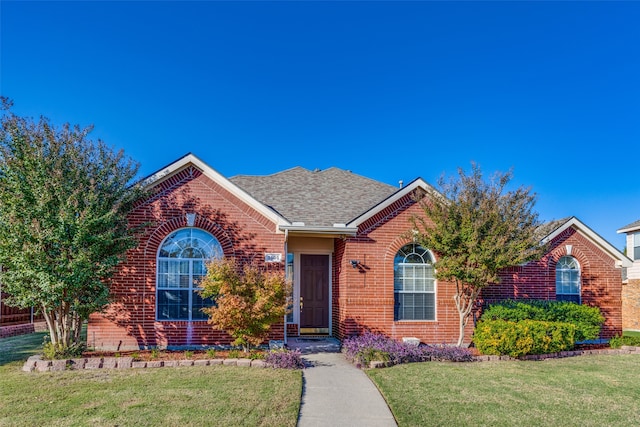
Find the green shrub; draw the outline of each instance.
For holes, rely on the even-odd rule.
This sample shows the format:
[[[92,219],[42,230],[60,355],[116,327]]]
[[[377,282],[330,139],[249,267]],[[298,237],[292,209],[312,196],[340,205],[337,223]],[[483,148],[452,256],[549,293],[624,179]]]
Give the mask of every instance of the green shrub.
[[[241,351],[237,349],[233,349],[228,352],[228,358],[241,358],[242,356]]]
[[[206,352],[207,356],[208,357],[212,359],[216,358],[216,350],[212,348],[208,348]]]
[[[601,327],[605,320],[598,308],[562,301],[530,300],[524,301],[506,300],[492,305],[483,313],[481,320],[502,320],[516,322],[528,319],[541,321],[571,323],[576,326],[575,341],[593,340],[599,337]]]
[[[611,339],[609,343],[610,347],[614,349],[619,348],[623,346],[640,346],[640,337],[636,336],[630,336],[625,335],[621,336],[616,336]]]
[[[474,342],[479,351],[483,354],[492,355],[508,355],[512,357],[518,357],[531,354],[545,354],[568,350],[572,349],[575,341],[575,326],[569,323],[540,321],[534,320],[524,320],[517,322],[501,320],[484,320],[478,323],[474,333]]]
[[[46,360],[65,359],[81,357],[86,347],[83,343],[69,345],[68,347],[64,347],[60,345],[53,344],[52,342],[48,341],[48,337],[45,337],[45,341],[43,344],[43,358]]]

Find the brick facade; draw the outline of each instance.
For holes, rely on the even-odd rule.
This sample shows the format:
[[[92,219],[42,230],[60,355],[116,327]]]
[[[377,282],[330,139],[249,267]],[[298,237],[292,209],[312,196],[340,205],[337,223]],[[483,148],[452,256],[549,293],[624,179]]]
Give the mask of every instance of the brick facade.
[[[242,261],[262,262],[265,253],[281,253],[284,246],[284,235],[275,233],[275,224],[257,212],[196,168],[190,166],[173,175],[155,187],[153,195],[130,214],[130,226],[137,227],[146,224],[139,238],[140,245],[127,253],[127,261],[121,264],[111,282],[110,289],[113,301],[104,313],[91,315],[88,330],[88,345],[96,348],[118,350],[154,347],[170,347],[227,344],[231,338],[222,331],[216,331],[205,321],[156,321],[156,259],[159,247],[165,238],[174,231],[187,226],[186,213],[196,213],[195,226],[205,230],[215,236],[222,246],[225,257],[235,257]],[[273,339],[283,339],[283,324],[273,326]],[[283,269],[282,263],[269,267]]]
[[[365,329],[378,332],[399,340],[405,337],[416,337],[426,343],[456,343],[459,335],[459,316],[453,300],[456,285],[442,281],[436,281],[436,320],[432,321],[402,320],[394,321],[394,258],[399,249],[411,241],[410,217],[421,213],[421,208],[414,201],[411,195],[407,195],[362,224],[356,237],[337,241],[334,259],[334,285],[333,298],[334,334],[341,339],[361,332]],[[465,342],[469,342],[473,327],[472,322],[466,326]],[[350,260],[359,260],[361,264],[356,270],[350,265]]]
[[[265,253],[284,253],[285,247],[298,255],[318,253],[331,255],[331,335],[341,339],[368,330],[379,332],[396,339],[415,337],[426,343],[456,343],[459,332],[459,316],[453,299],[455,284],[436,280],[435,302],[436,313],[433,321],[394,320],[394,259],[399,249],[412,242],[410,217],[423,213],[408,189],[360,222],[355,235],[300,233],[292,236],[278,231],[274,218],[246,197],[215,177],[188,163],[173,171],[156,183],[153,194],[131,213],[131,227],[141,227],[138,246],[128,252],[126,261],[119,266],[110,286],[113,301],[105,312],[91,315],[88,330],[88,345],[100,349],[122,350],[155,347],[176,347],[227,344],[232,340],[225,332],[215,330],[205,321],[158,321],[156,314],[156,267],[158,250],[164,239],[173,232],[187,226],[187,214],[196,214],[194,226],[210,232],[221,244],[225,257],[234,257],[244,262],[263,262]],[[500,283],[486,288],[481,296],[485,302],[509,298],[530,299],[555,299],[555,266],[561,257],[570,253],[581,265],[582,303],[600,307],[606,318],[601,337],[607,338],[620,333],[622,328],[622,288],[621,271],[614,258],[585,234],[571,226],[553,237],[548,252],[541,260],[505,270]],[[284,324],[273,325],[271,339],[284,338]],[[299,330],[294,309],[294,322],[287,325],[287,336],[297,335]],[[474,324],[471,320],[465,329],[465,342],[470,342]],[[268,264],[269,268],[285,271],[283,263]],[[300,283],[294,283],[294,296],[299,295]],[[351,260],[360,261],[354,269]],[[625,293],[633,289],[628,284]]]
[[[550,242],[547,254],[538,261],[507,269],[500,275],[501,281],[484,289],[482,295],[485,304],[502,299],[533,299],[556,300],[555,274],[557,261],[562,257],[568,255],[575,257],[580,265],[581,285],[581,304],[599,307],[606,319],[601,331],[601,338],[609,338],[622,333],[622,270],[615,265],[615,260],[576,229],[569,227]]]
[[[640,279],[629,279],[627,283],[622,286],[622,326],[624,330],[640,331]]]

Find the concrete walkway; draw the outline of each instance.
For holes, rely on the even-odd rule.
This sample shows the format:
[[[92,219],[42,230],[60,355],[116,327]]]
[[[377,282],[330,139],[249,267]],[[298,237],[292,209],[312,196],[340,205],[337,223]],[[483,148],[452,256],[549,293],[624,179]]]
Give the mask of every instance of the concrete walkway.
[[[334,348],[329,351],[323,348],[320,352],[313,352],[313,347],[308,347],[301,349],[305,353],[304,358],[308,366],[303,372],[303,390],[301,408],[298,423],[298,427],[329,426],[344,426],[393,427],[397,426],[394,418],[385,401],[374,384],[368,378],[365,373],[347,361],[343,355]],[[295,348],[295,343],[291,343],[290,347]]]

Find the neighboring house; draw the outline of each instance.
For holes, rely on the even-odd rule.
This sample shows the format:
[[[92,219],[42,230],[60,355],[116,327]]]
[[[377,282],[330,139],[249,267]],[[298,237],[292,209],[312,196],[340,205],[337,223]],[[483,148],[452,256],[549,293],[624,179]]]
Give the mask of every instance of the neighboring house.
[[[312,171],[298,167],[268,176],[239,176],[227,179],[190,153],[145,180],[153,194],[130,214],[130,226],[144,225],[138,247],[129,251],[127,261],[121,264],[110,285],[113,302],[104,313],[90,315],[87,344],[102,349],[128,349],[229,344],[228,334],[212,329],[199,309],[214,302],[201,299],[197,292],[197,279],[205,274],[204,261],[223,256],[263,264],[269,269],[286,272],[293,281],[293,308],[286,319],[286,336],[329,335],[342,339],[369,328],[394,338],[415,337],[426,343],[455,343],[458,336],[458,314],[453,301],[455,285],[435,279],[433,264],[438,255],[416,244],[411,237],[410,216],[423,213],[414,197],[416,191],[430,193],[436,191],[419,177],[401,189],[336,168]],[[567,299],[600,306],[607,317],[603,338],[621,332],[621,268],[631,261],[575,218],[556,223],[546,238],[551,248],[541,261],[504,271],[502,284],[486,288],[485,300],[512,298]],[[272,327],[271,339],[285,338],[285,319]],[[465,333],[468,343],[474,327],[470,322]]]
[[[623,315],[623,329],[627,330],[640,331],[640,219],[617,230],[618,233],[626,233],[626,253],[633,261],[632,265],[626,269],[626,273],[622,291]]]

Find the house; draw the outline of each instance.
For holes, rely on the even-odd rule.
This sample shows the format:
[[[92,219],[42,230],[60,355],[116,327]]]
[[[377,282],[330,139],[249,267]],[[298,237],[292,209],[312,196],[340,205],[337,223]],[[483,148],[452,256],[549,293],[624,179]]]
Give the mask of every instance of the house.
[[[624,330],[640,331],[640,219],[623,227],[616,232],[621,233],[626,233],[626,253],[633,261],[632,265],[626,269],[622,290],[622,299],[623,313],[622,326]]]
[[[427,343],[455,343],[458,337],[458,314],[453,301],[455,285],[435,279],[433,265],[436,255],[412,241],[409,218],[422,212],[414,197],[416,191],[431,193],[436,191],[420,178],[398,188],[337,168],[312,171],[298,167],[267,176],[238,176],[227,179],[190,153],[144,180],[153,193],[130,213],[131,226],[145,225],[139,237],[139,245],[127,253],[127,260],[120,265],[110,285],[113,301],[105,312],[91,315],[88,327],[88,344],[97,348],[119,350],[153,347],[176,347],[227,344],[231,340],[225,332],[213,330],[199,308],[212,304],[197,294],[197,279],[205,273],[204,260],[219,257],[234,257],[244,262],[257,262],[272,270],[286,272],[293,281],[292,310],[284,322],[272,326],[271,339],[311,334],[332,336],[342,339],[369,328],[395,338],[416,337]],[[608,319],[602,335],[607,338],[621,331],[621,267],[630,261],[576,218],[558,224],[547,237],[550,252],[537,263],[508,270],[500,287],[489,287],[484,296],[487,300],[509,298],[569,299],[602,307]],[[465,333],[467,343],[471,337],[473,326],[470,322]]]

